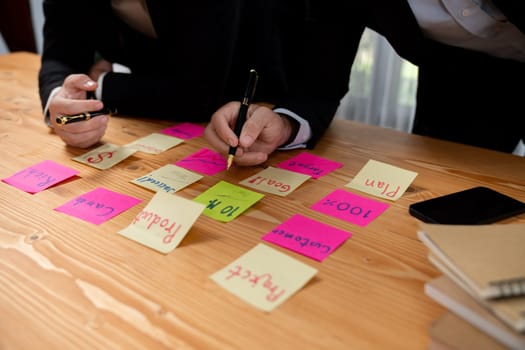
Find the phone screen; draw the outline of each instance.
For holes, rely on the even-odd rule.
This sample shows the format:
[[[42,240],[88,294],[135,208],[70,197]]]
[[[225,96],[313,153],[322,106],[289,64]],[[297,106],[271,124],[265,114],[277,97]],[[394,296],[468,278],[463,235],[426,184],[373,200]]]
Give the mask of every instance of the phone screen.
[[[475,224],[489,224],[513,216],[525,213],[525,203],[486,187],[475,187],[466,190],[415,203],[409,206],[409,213],[413,216],[427,223],[464,225]]]

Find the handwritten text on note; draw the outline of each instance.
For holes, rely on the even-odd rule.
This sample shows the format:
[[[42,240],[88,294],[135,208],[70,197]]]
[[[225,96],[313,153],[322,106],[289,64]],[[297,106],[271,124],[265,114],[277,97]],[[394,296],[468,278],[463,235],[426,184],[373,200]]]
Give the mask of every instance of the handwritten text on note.
[[[98,225],[108,220],[126,210],[141,202],[141,200],[133,197],[118,193],[102,188],[98,188],[89,192],[79,196],[72,200],[54,209],[55,210],[81,219]]]
[[[268,167],[260,172],[240,182],[239,184],[259,190],[281,196],[285,196],[292,192],[299,186],[310,178],[310,176],[283,169]]]
[[[210,188],[193,199],[195,201],[207,205],[203,213],[203,214],[219,221],[226,222],[231,221],[251,206],[264,197],[264,195],[223,181],[221,181]]]
[[[343,164],[338,162],[332,161],[307,152],[303,152],[298,155],[278,164],[276,167],[308,175],[315,179],[319,178],[341,167]]]
[[[136,140],[124,146],[146,153],[153,154],[159,154],[184,142],[182,139],[164,134],[158,133],[153,133],[151,134]]]
[[[339,189],[334,191],[319,201],[311,207],[312,209],[340,219],[362,226],[366,226],[367,225],[385,211],[389,206],[388,204],[377,201],[356,195],[344,190]]]
[[[78,174],[78,171],[61,165],[50,160],[46,160],[20,171],[9,177],[2,179],[2,181],[22,190],[29,193],[36,193],[75,175]]]
[[[103,170],[107,169],[113,166],[132,155],[137,151],[126,147],[123,147],[108,143],[98,147],[82,155],[72,158],[74,160],[78,162],[86,164],[90,166],[98,169]]]
[[[395,200],[399,199],[409,186],[417,175],[417,173],[373,160],[369,160],[352,181],[344,186],[346,186],[379,197],[391,200]]]
[[[164,129],[160,131],[161,133],[182,139],[186,140],[201,136],[203,134],[205,127],[200,125],[186,122],[187,123],[181,123]]]
[[[196,220],[204,209],[204,205],[192,201],[179,196],[158,191],[145,208],[137,215],[129,226],[118,233],[128,238],[151,248],[165,254],[168,253],[178,246]]]
[[[162,167],[150,173],[135,179],[130,182],[156,192],[161,191],[170,193],[174,193],[191,184],[201,179],[202,175],[197,174],[172,164],[167,164]]]
[[[176,162],[175,165],[191,170],[195,171],[202,174],[210,175],[210,176],[220,172],[226,169],[227,163],[226,158],[219,153],[206,148],[202,148],[202,149],[195,153],[181,160]]]
[[[261,238],[264,240],[276,244],[319,261],[323,261],[329,255],[346,240],[352,235],[348,232],[332,227],[328,225],[300,215],[296,214],[286,221]]]
[[[243,300],[264,311],[270,311],[282,303],[301,288],[316,274],[317,270],[263,244],[259,244],[223,269],[209,277],[218,284]]]

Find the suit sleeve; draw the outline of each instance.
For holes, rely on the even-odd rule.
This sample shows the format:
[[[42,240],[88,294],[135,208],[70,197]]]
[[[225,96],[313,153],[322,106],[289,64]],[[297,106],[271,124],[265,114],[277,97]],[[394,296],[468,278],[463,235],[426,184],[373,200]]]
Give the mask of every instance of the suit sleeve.
[[[277,106],[290,110],[308,121],[312,134],[310,139],[307,143],[307,148],[313,148],[329,126],[334,117],[341,100],[348,90],[350,72],[364,27],[360,21],[350,21],[347,13],[337,6],[341,2],[309,1],[306,7],[304,17],[291,21],[292,15],[286,16],[287,22],[283,26],[287,35],[282,35],[283,45],[283,58],[288,80],[288,93],[278,101]]]

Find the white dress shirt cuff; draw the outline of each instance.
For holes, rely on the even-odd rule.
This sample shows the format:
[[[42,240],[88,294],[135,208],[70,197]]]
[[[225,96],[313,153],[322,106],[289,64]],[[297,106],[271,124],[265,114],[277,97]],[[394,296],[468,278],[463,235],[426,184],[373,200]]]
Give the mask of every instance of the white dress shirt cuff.
[[[49,106],[50,102],[55,95],[57,94],[61,87],[60,86],[55,88],[54,88],[49,95],[48,99],[44,108],[43,115],[44,113],[44,120],[46,124],[50,127],[52,127],[50,120]]]
[[[284,114],[296,120],[299,124],[299,129],[296,136],[292,142],[286,145],[279,147],[278,150],[289,150],[302,148],[306,148],[306,144],[311,137],[311,129],[309,123],[304,119],[295,113],[287,109],[283,108],[277,108],[273,110],[275,113]]]
[[[103,81],[105,76],[107,73],[108,72],[104,72],[100,74],[97,81],[97,88],[95,91],[95,97],[97,100],[101,100],[102,98]]]

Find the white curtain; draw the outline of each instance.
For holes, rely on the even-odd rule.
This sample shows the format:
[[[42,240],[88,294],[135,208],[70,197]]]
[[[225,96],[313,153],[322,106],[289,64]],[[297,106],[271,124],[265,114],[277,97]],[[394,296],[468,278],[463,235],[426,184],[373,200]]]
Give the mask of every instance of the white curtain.
[[[374,125],[391,128],[407,132],[411,132],[415,110],[418,68],[398,55],[385,38],[372,30],[366,29],[360,41],[358,52],[352,67],[348,93],[343,97],[336,113],[336,118],[347,119]],[[525,156],[525,144],[522,139],[512,154]]]
[[[352,68],[349,91],[344,97],[337,112],[337,118],[348,119],[370,124],[392,128],[402,131],[410,132],[412,125],[415,108],[415,97],[417,86],[417,67],[397,55],[386,39],[372,30],[366,29],[362,36],[358,52]]]

